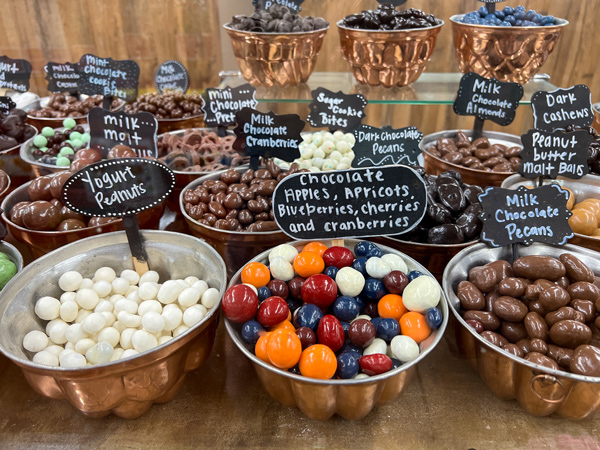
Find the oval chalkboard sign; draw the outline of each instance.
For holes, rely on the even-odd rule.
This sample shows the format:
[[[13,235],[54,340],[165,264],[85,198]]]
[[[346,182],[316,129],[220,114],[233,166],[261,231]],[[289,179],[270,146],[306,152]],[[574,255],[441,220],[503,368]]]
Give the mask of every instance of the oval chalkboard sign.
[[[153,207],[164,201],[175,186],[175,175],[167,166],[157,161],[140,158],[124,158],[97,162],[78,171],[65,182],[61,192],[61,199],[64,205],[76,212],[86,215],[104,217],[121,217],[137,213]]]
[[[409,232],[423,219],[426,209],[426,187],[422,178],[412,169],[406,166],[386,166],[388,167],[357,169],[316,173],[299,173],[284,178],[277,186],[273,195],[273,209],[275,220],[284,233],[295,239],[326,239],[391,235]]]
[[[78,82],[78,88],[80,93],[91,95],[96,95],[111,96],[120,98],[126,101],[132,101],[137,98],[138,86],[140,71],[138,64],[132,60],[114,60],[111,58],[101,58],[91,54],[85,54],[80,59],[77,69],[80,75]]]
[[[178,91],[186,93],[189,87],[190,81],[188,72],[184,65],[180,62],[175,60],[169,60],[160,65],[155,75],[155,88],[161,93],[166,90]]]

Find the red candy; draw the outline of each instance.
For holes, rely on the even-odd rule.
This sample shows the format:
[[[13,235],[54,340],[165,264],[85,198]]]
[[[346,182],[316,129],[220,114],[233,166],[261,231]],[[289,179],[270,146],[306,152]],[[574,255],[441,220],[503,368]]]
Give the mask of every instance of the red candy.
[[[320,321],[317,330],[317,335],[319,343],[325,345],[335,352],[343,346],[345,340],[345,336],[343,328],[339,320],[334,315],[325,315]]]
[[[394,294],[401,295],[406,287],[409,283],[407,275],[400,271],[393,271],[384,277],[383,282],[385,287],[389,293]]]
[[[313,330],[307,327],[301,327],[296,329],[296,333],[300,339],[302,346],[303,350],[315,344],[317,339],[315,334]]]
[[[337,286],[334,280],[328,276],[323,274],[316,274],[307,278],[302,286],[301,291],[302,300],[306,303],[310,303],[315,305],[322,309],[329,307],[337,298]]]
[[[370,376],[378,375],[386,372],[390,370],[393,366],[392,360],[387,355],[381,354],[373,354],[369,355],[360,357],[359,363],[361,370],[366,374]]]
[[[374,326],[370,320],[364,319],[357,319],[351,323],[349,329],[348,333],[350,341],[355,345],[359,347],[365,347],[371,344],[376,336],[376,331]]]
[[[288,285],[284,281],[278,280],[271,280],[267,285],[273,296],[277,296],[286,299],[289,294],[289,290]]]
[[[235,285],[228,289],[223,297],[222,304],[223,311],[226,317],[230,320],[237,323],[243,323],[252,319],[256,313],[258,308],[258,297],[254,290],[249,286],[241,284],[243,285]]]
[[[302,300],[301,291],[302,286],[304,283],[305,279],[301,277],[293,277],[288,283],[289,295],[298,300]]]
[[[354,260],[354,256],[351,250],[344,247],[335,246],[326,250],[322,256],[326,266],[333,266],[339,269],[351,266]]]
[[[259,307],[256,316],[256,320],[264,327],[272,327],[282,322],[288,318],[289,312],[289,308],[286,302],[282,297],[272,296],[262,302]]]
[[[480,321],[472,319],[468,319],[470,320],[466,320],[466,323],[473,328],[474,328],[477,333],[480,334],[484,331],[484,329],[483,325]]]

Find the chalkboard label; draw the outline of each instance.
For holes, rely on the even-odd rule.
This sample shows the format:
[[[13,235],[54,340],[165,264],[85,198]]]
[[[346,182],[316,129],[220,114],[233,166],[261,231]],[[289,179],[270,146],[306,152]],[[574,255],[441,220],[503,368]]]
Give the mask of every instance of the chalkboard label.
[[[318,88],[312,92],[313,101],[309,106],[311,111],[306,120],[314,127],[327,127],[331,131],[340,130],[346,132],[352,131],[360,126],[362,120],[365,116],[364,110],[368,102],[361,94],[345,94],[340,91],[335,93],[324,88]]]
[[[426,188],[423,179],[411,168],[404,166],[389,166],[378,168],[355,169],[317,173],[299,173],[284,178],[277,186],[273,195],[273,209],[275,220],[284,233],[295,239],[319,239],[379,236],[401,234],[412,230],[424,218],[426,207]]]
[[[8,114],[11,110],[15,108],[16,106],[15,102],[9,97],[7,96],[0,96],[0,113],[4,114]]]
[[[62,189],[61,194],[63,204],[73,211],[86,215],[104,217],[120,217],[137,213],[153,207],[164,201],[175,186],[175,175],[167,166],[157,161],[139,158],[124,158],[97,162],[84,168],[77,172],[66,181]]]
[[[551,132],[556,128],[564,129],[569,125],[573,125],[579,127],[586,127],[592,124],[594,117],[594,113],[592,108],[591,93],[588,87],[584,85],[577,85],[567,89],[559,89],[549,92],[538,91],[533,95],[531,100],[533,111],[535,129]]]
[[[180,62],[175,60],[169,60],[160,65],[155,75],[155,86],[159,93],[166,91],[164,90],[178,91],[186,93],[189,88],[190,81],[188,72],[184,65]]]
[[[128,114],[124,112],[112,112],[102,108],[92,108],[88,114],[88,122],[90,126],[90,147],[100,151],[105,159],[110,149],[119,144],[127,145],[141,157],[157,157],[158,153],[156,144],[158,123],[154,115],[147,112]]]
[[[406,0],[377,0],[378,3],[383,4],[390,4],[394,6],[395,8],[406,3],[408,1]]]
[[[287,115],[278,115],[272,112],[265,113],[249,108],[244,108],[236,114],[237,127],[233,130],[237,137],[232,147],[239,151],[244,151],[247,156],[275,157],[290,163],[301,156],[297,145],[302,141],[301,133],[305,124],[298,115],[291,114]]]
[[[28,92],[30,85],[30,79],[32,70],[32,66],[30,62],[24,59],[12,59],[6,56],[0,56],[0,89],[7,89],[22,92]]]
[[[539,242],[556,245],[562,245],[574,235],[567,221],[572,214],[566,207],[568,196],[568,192],[553,183],[534,189],[528,189],[522,186],[515,190],[492,187],[488,187],[484,193],[479,196],[483,210],[481,217],[483,222],[482,239],[496,247],[519,243],[529,245],[534,242]]]
[[[78,64],[69,62],[63,63],[48,62],[44,69],[46,73],[46,79],[48,82],[47,90],[53,93],[70,92],[74,93],[78,91],[78,81],[80,76],[77,70]]]
[[[581,178],[589,172],[587,150],[594,138],[585,130],[579,130],[572,132],[565,132],[559,129],[551,133],[538,130],[530,130],[527,134],[521,136],[523,149],[520,153],[522,161],[518,171],[526,178],[532,179],[542,177],[555,179],[559,176],[576,179]]]
[[[302,9],[300,5],[305,1],[303,0],[253,0],[253,4],[255,8],[267,10],[273,5],[276,4],[287,7],[291,12],[298,14]]]
[[[362,125],[353,132],[356,142],[353,148],[355,155],[351,166],[356,168],[402,164],[400,163],[419,165],[418,156],[422,153],[419,147],[419,143],[424,135],[414,127],[408,127],[400,129],[392,129],[389,125],[381,129],[367,125]]]
[[[89,54],[85,54],[80,59],[77,69],[80,73],[80,77],[78,81],[78,89],[80,93],[91,95],[100,95],[117,97],[129,101],[134,101],[137,97],[140,70],[137,62],[130,60],[114,60],[111,58],[102,58]]]
[[[523,87],[519,83],[505,82],[498,81],[497,79],[488,79],[472,72],[464,75],[460,82],[458,94],[454,104],[454,110],[457,115],[474,116],[482,120],[490,120],[500,125],[506,126],[513,122],[519,102],[523,96]]]
[[[236,113],[240,111],[244,108],[256,108],[258,103],[255,97],[256,89],[249,84],[246,84],[238,87],[227,87],[222,89],[212,88],[207,88],[202,95],[203,104],[202,109],[205,115],[204,120],[205,124],[209,126],[224,126],[235,125],[236,121]]]

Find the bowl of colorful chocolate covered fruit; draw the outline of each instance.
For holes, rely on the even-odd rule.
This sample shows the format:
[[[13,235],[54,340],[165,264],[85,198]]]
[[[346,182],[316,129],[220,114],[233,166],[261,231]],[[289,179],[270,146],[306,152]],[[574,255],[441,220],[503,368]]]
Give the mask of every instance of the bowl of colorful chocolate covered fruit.
[[[6,287],[0,300],[0,352],[17,364],[32,388],[45,397],[64,400],[89,417],[101,417],[112,414],[125,418],[138,418],[155,403],[164,403],[174,398],[184,383],[186,374],[199,368],[211,354],[219,319],[220,301],[227,282],[225,266],[221,258],[209,245],[194,237],[171,232],[142,230],[142,235],[148,258],[149,271],[141,274],[134,271],[125,231],[91,237],[61,248],[39,259],[16,275]]]
[[[489,11],[485,5],[478,10],[462,15],[455,15],[450,18],[452,25],[455,55],[462,73],[474,72],[486,78],[495,78],[499,80],[525,84],[537,74],[550,55],[568,21],[539,13],[534,10],[528,10],[523,6],[499,8],[494,12]]]
[[[439,342],[446,327],[449,313],[444,295],[438,282],[425,268],[411,258],[395,250],[366,241],[347,239],[341,242],[323,241],[296,241],[267,250],[243,266],[231,280],[222,301],[228,334],[242,353],[250,360],[264,389],[281,404],[298,408],[311,419],[325,420],[336,414],[350,420],[362,419],[376,406],[396,399],[407,387],[418,365]]]
[[[287,7],[275,3],[266,10],[257,9],[251,16],[236,15],[224,27],[231,40],[233,52],[243,77],[254,86],[277,87],[294,86],[305,83],[313,72],[325,36],[329,28],[329,24],[324,18],[302,17],[289,11]]]
[[[354,75],[358,82],[372,86],[394,87],[407,85],[416,81],[424,70],[434,50],[438,34],[444,22],[432,15],[416,9],[399,10],[390,4],[381,4],[376,11],[369,10],[347,16],[337,23],[342,54],[350,66]]]
[[[2,218],[10,232],[17,241],[24,243],[29,247],[34,257],[38,257],[65,245],[95,235],[124,229],[120,218],[104,217],[88,217],[70,210],[61,203],[61,189],[65,182],[74,173],[68,170],[39,177],[17,188],[6,196],[1,206],[2,210]],[[164,201],[159,204],[137,214],[140,228],[157,228],[165,207]]]
[[[99,95],[88,96],[84,95],[72,96],[68,94],[58,93],[48,97],[43,97],[32,102],[23,109],[27,112],[28,122],[40,131],[45,127],[59,128],[65,118],[73,118],[78,124],[87,123],[87,115],[92,108],[98,107],[102,107],[103,101],[103,96]],[[111,111],[119,111],[125,103],[122,99],[113,99],[111,106]]]
[[[592,416],[600,406],[600,277],[600,256],[597,252],[574,245],[554,246],[536,243],[528,247],[519,247],[516,260],[510,247],[491,248],[481,243],[462,251],[449,264],[444,274],[443,287],[456,323],[456,340],[459,351],[479,373],[481,380],[500,400],[516,399],[528,413],[538,416],[546,416],[555,413],[568,419],[581,419]]]
[[[425,136],[419,145],[423,152],[424,164],[427,173],[437,175],[450,169],[459,173],[465,183],[481,186],[500,186],[504,179],[517,172],[521,159],[519,155],[523,148],[520,136],[500,132],[484,131],[481,136],[475,139],[473,130],[447,130]]]
[[[162,93],[157,92],[142,94],[134,101],[125,105],[124,110],[127,114],[132,114],[140,112],[148,112],[152,114],[156,117],[158,124],[158,134],[166,133],[170,131],[204,126],[201,95],[195,93],[189,94],[177,92],[166,91]]]

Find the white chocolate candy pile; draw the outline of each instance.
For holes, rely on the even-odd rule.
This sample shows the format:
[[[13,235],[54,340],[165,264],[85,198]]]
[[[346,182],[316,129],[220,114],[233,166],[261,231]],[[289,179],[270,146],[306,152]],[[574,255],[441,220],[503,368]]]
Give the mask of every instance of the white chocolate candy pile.
[[[353,134],[339,131],[332,133],[324,131],[310,133],[304,133],[302,136],[304,141],[299,144],[299,149],[301,157],[293,162],[298,163],[301,169],[307,169],[314,172],[323,171],[349,169],[354,158],[354,153],[352,150],[355,143],[355,138]],[[289,168],[290,164],[275,158],[275,163],[279,166],[285,169]]]
[[[23,348],[34,353],[33,362],[50,366],[75,367],[105,363],[136,355],[165,343],[181,334],[201,321],[208,311],[218,303],[220,296],[218,289],[208,287],[206,282],[193,276],[182,279],[166,281],[160,285],[158,272],[150,271],[140,277],[134,270],[123,270],[118,278],[112,267],[102,267],[96,271],[93,278],[85,278],[77,271],[66,272],[58,279],[58,285],[64,292],[58,299],[48,296],[38,299],[35,306],[35,313],[40,319],[49,321],[44,332],[36,330],[29,332],[23,339]]]

